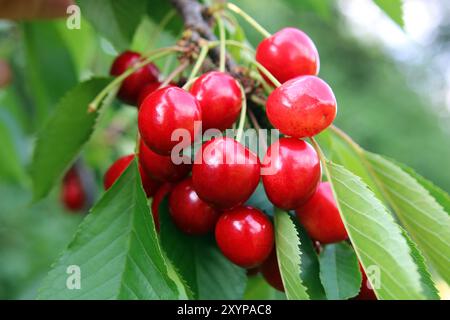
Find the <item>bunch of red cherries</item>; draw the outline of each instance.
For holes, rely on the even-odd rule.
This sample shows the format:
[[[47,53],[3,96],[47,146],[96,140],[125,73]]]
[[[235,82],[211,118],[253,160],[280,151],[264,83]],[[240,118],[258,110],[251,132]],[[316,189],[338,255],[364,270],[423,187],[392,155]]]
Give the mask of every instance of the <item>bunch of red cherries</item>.
[[[216,71],[207,72],[196,79],[188,90],[170,84],[162,88],[157,67],[151,63],[137,70],[124,80],[117,95],[124,102],[138,106],[138,124],[140,139],[138,156],[140,173],[143,186],[148,197],[153,197],[152,212],[157,231],[159,227],[158,211],[161,201],[168,195],[170,215],[175,225],[182,231],[191,235],[200,235],[214,231],[217,244],[224,256],[234,263],[252,272],[260,270],[268,283],[279,290],[284,290],[274,247],[274,229],[271,219],[259,209],[245,205],[261,180],[268,198],[274,206],[284,210],[294,210],[300,222],[313,240],[321,244],[333,243],[349,239],[342,221],[328,182],[321,182],[321,167],[319,157],[313,146],[301,139],[314,136],[326,129],[335,119],[337,108],[336,99],[330,87],[317,76],[319,69],[319,55],[314,43],[303,31],[293,28],[285,28],[265,39],[257,46],[256,59],[282,84],[267,97],[266,112],[269,122],[285,136],[269,147],[261,162],[258,156],[238,141],[230,137],[217,137],[203,144],[196,154],[194,164],[174,164],[171,158],[172,149],[178,142],[171,139],[174,129],[183,129],[191,135],[187,145],[194,143],[198,128],[193,123],[201,121],[203,130],[214,128],[222,131],[232,126],[241,112],[243,94],[239,82],[228,73]],[[117,77],[142,59],[139,53],[127,51],[116,57],[111,69],[111,74]],[[104,178],[104,186],[107,190],[129,165],[135,155],[131,154],[118,159],[107,171]],[[365,298],[373,297],[373,292],[363,284],[360,297]],[[261,176],[261,168],[273,168],[271,174]],[[275,86],[265,74],[260,72],[266,82]]]

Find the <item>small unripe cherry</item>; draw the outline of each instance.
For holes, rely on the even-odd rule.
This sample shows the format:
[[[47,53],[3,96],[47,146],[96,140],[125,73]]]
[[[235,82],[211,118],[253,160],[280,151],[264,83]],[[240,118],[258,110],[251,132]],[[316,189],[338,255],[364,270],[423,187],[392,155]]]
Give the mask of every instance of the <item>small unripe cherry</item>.
[[[171,217],[177,227],[185,233],[193,235],[200,235],[205,234],[214,229],[214,227],[219,216],[219,212],[215,209],[199,198],[192,185],[192,178],[190,177],[182,181],[175,186],[172,191],[169,198],[169,208]]]
[[[156,230],[158,233],[160,229],[159,216],[159,207],[161,203],[167,195],[169,195],[172,190],[174,186],[173,184],[169,183],[165,183],[158,189],[154,196],[152,201],[151,206],[152,215],[154,220]]]
[[[196,154],[192,172],[192,176],[194,187],[200,198],[214,206],[221,209],[228,209],[239,205],[247,201],[256,188],[260,179],[260,163],[258,157],[254,153],[232,138],[226,137],[218,137],[204,144],[200,150]]]
[[[134,159],[134,154],[130,154],[122,157],[116,160],[109,168],[106,172],[104,176],[104,186],[105,190],[108,190],[122,174]],[[145,192],[148,198],[154,195],[160,185],[160,182],[156,181],[147,175],[139,164],[139,170],[142,183]]]
[[[348,239],[348,235],[342,220],[332,192],[330,182],[321,182],[313,196],[304,204],[295,210],[295,211],[300,222],[305,228],[311,238],[318,241],[323,244],[333,243],[342,241]]]
[[[359,294],[354,298],[357,300],[377,300],[377,298],[374,291],[371,286],[369,282],[366,274],[361,264],[359,262],[359,266],[362,277],[362,281],[360,290]]]
[[[125,102],[132,105],[136,105],[139,94],[144,86],[147,84],[158,81],[159,71],[157,67],[152,63],[150,63],[140,68],[124,79],[118,92],[118,97]],[[139,53],[131,51],[125,51],[115,59],[111,67],[110,74],[114,76],[118,76],[134,65],[140,62],[142,57]]]
[[[319,71],[320,63],[318,52],[312,40],[301,30],[294,28],[284,28],[271,36],[263,40],[258,46],[256,52],[256,60],[260,63],[279,81],[283,83],[298,76],[307,75],[317,75]],[[260,73],[268,80],[262,72]]]
[[[272,223],[266,215],[259,210],[255,208],[247,206],[241,206],[223,213],[217,222],[215,230],[215,236],[217,244],[224,256],[234,263],[244,268],[252,268],[259,265],[269,256],[274,244],[274,233]]]
[[[313,147],[305,141],[292,138],[281,138],[269,147],[262,164],[263,168],[272,170],[267,174],[262,176],[262,179],[266,194],[271,202],[277,207],[287,210],[292,210],[298,207],[309,199],[314,193],[321,178],[321,170],[319,157]]]
[[[280,271],[277,258],[276,249],[274,248],[269,256],[262,264],[260,268],[262,274],[265,280],[274,288],[280,291],[284,292],[284,286],[282,280]]]
[[[157,90],[148,96],[142,103],[139,109],[138,118],[138,127],[142,138],[147,146],[155,152],[162,155],[170,155],[173,147],[177,145],[184,147],[189,146],[194,140],[199,132],[200,127],[194,125],[196,121],[201,121],[201,109],[196,99],[188,92],[180,88],[172,86],[168,86]],[[189,135],[189,138],[182,141],[172,141],[172,135],[176,129],[183,130],[183,134]]]
[[[229,74],[217,71],[211,71],[200,76],[192,85],[190,91],[197,99],[202,109],[202,124],[203,130],[214,128],[221,130],[221,131],[231,127],[238,117],[241,109],[242,99],[242,93],[238,82]]]
[[[61,192],[61,200],[64,205],[68,210],[73,211],[78,211],[82,210],[86,203],[86,194],[80,177],[78,173],[73,166],[65,175],[63,179],[62,187]]]
[[[179,181],[186,177],[191,169],[191,164],[181,164],[177,165],[172,162],[171,156],[163,156],[156,153],[146,146],[144,142],[141,139],[139,147],[139,161],[142,167],[147,174],[154,179],[159,181],[166,182],[174,182]]]
[[[297,138],[311,137],[319,133],[331,125],[336,116],[337,108],[337,103],[333,91],[324,81],[317,77],[313,76],[301,76],[288,81],[276,89],[269,95],[266,106],[266,112],[269,120],[274,127],[280,130],[283,134]]]

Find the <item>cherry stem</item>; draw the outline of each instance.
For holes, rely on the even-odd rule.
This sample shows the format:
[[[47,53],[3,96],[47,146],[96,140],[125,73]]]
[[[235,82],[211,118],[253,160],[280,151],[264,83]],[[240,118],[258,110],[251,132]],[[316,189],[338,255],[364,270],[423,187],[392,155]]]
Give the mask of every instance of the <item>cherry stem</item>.
[[[254,19],[240,8],[234,4],[232,3],[227,3],[226,6],[230,11],[232,11],[240,16],[250,24],[253,28],[259,32],[266,38],[270,37],[271,33],[269,32],[263,27]]]
[[[254,64],[259,70],[260,71],[277,87],[280,87],[281,85],[281,84],[266,68],[256,60],[253,59],[249,61]]]
[[[239,84],[242,96],[242,105],[239,122],[237,131],[236,135],[236,139],[239,143],[241,139],[242,138],[245,121],[247,110],[247,103],[245,91],[242,85],[240,84]]]
[[[179,50],[178,48],[174,47],[169,47],[156,50],[149,54],[145,59],[140,62],[135,64],[124,72],[118,76],[107,85],[94,99],[88,106],[88,112],[90,113],[95,112],[98,108],[99,104],[112,92],[117,89],[123,81],[127,77],[140,68],[157,59],[165,56]]]
[[[226,39],[225,28],[222,17],[218,14],[214,14],[219,28],[220,42],[220,56],[219,69],[221,72],[225,72],[226,60],[226,46],[225,48],[226,42],[225,44]]]
[[[160,88],[167,86],[171,81],[185,70],[189,65],[189,61],[187,59],[180,64],[171,72],[160,86]]]
[[[205,44],[201,46],[201,50],[198,57],[196,62],[192,70],[186,83],[183,87],[183,88],[187,87],[188,83],[189,83],[196,77],[198,73],[208,54],[209,49],[209,45],[207,44]]]

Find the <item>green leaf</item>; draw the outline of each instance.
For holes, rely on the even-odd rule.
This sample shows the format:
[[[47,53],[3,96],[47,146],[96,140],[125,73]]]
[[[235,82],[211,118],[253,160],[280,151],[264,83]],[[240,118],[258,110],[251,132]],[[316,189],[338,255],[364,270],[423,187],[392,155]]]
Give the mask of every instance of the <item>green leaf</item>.
[[[403,235],[407,241],[411,251],[412,256],[415,262],[419,269],[418,270],[420,274],[421,280],[422,289],[427,299],[432,300],[439,300],[440,298],[437,290],[429,272],[426,264],[422,254],[419,250],[414,242],[410,238],[406,231],[403,230]]]
[[[300,245],[299,249],[302,254],[301,265],[300,267],[301,271],[300,275],[303,282],[307,289],[307,293],[311,299],[318,300],[326,299],[325,292],[320,279],[320,271],[319,260],[313,244],[311,240],[302,226],[296,221],[296,226],[300,241]]]
[[[300,276],[301,272],[301,266],[302,262],[301,257],[302,254],[299,249],[300,242],[295,225],[288,214],[280,209],[275,209],[275,232],[276,250],[280,272],[285,290],[286,296],[288,300],[308,300],[309,296]]]
[[[310,11],[315,13],[321,18],[326,21],[330,19],[332,11],[332,4],[330,0],[304,0],[300,1],[296,0],[285,0],[285,2],[296,10],[305,11]]]
[[[402,9],[403,1],[401,0],[374,0],[374,1],[389,17],[401,27],[403,28],[404,26],[403,13],[403,7]]]
[[[411,251],[399,227],[383,205],[359,178],[341,166],[328,162],[326,164],[341,216],[355,250],[365,270],[372,266],[378,268],[380,276],[380,286],[372,285],[379,299],[420,299],[424,298],[421,286],[418,268],[411,255]]]
[[[273,205],[268,198],[265,192],[264,187],[262,183],[259,183],[257,187],[249,199],[247,200],[246,205],[251,206],[257,208],[262,211],[268,215],[273,216],[274,214],[274,207]]]
[[[430,181],[426,179],[417,173],[411,168],[407,167],[407,166],[397,162],[390,160],[394,163],[400,167],[412,177],[426,189],[427,189],[430,194],[442,207],[446,212],[446,213],[450,215],[450,195],[446,192],[438,187]]]
[[[99,33],[106,37],[110,42],[120,50],[123,50],[128,48],[133,38],[134,33],[146,11],[146,1],[138,0],[98,0],[94,1],[90,0],[76,0],[81,9],[81,12]]]
[[[62,96],[77,83],[77,75],[73,61],[68,47],[61,36],[58,30],[60,24],[65,22],[34,22],[22,24],[25,43],[27,83],[34,100],[38,125],[44,122],[55,107],[61,96]]]
[[[170,3],[170,1],[164,0],[153,0],[148,2],[147,9],[147,13],[151,20],[157,25],[163,24],[168,15],[172,15],[171,11],[175,9]],[[179,16],[175,13],[165,26],[164,29],[170,32],[174,35],[178,35],[182,29],[183,25],[182,21]]]
[[[72,241],[49,273],[39,295],[39,299],[175,299],[178,295],[176,285],[170,278],[157,237],[152,217],[149,210],[146,197],[141,184],[136,160],[125,171],[118,180],[104,195],[81,224]],[[69,275],[66,271],[69,266],[78,266],[81,273],[81,289],[68,289],[66,281],[70,283]]]
[[[269,285],[261,275],[255,275],[249,277],[247,282],[247,286],[244,295],[244,300],[286,300],[286,295],[282,292],[275,289]]]
[[[319,256],[320,266],[320,277],[328,299],[331,300],[344,300],[356,296],[359,292],[361,285],[362,278],[359,269],[358,259],[352,247],[344,242],[335,244],[325,245],[323,251]]]
[[[161,225],[161,239],[162,245],[168,257],[184,280],[196,299],[242,299],[246,284],[246,271],[227,260],[220,252],[211,238],[207,236],[201,237],[186,235],[177,229],[169,217],[167,199],[161,203],[159,210]]]
[[[65,95],[55,111],[38,135],[35,147],[31,171],[33,186],[34,200],[39,200],[48,193],[55,182],[71,164],[83,145],[89,139],[94,127],[99,112],[87,113],[88,105],[103,87],[107,86],[109,79],[91,79],[78,85]]]
[[[385,195],[386,199],[414,241],[428,258],[434,267],[447,283],[450,283],[450,217],[423,186],[407,173],[393,163],[378,155],[366,152],[366,156],[373,169],[373,173],[375,177],[380,183]]]

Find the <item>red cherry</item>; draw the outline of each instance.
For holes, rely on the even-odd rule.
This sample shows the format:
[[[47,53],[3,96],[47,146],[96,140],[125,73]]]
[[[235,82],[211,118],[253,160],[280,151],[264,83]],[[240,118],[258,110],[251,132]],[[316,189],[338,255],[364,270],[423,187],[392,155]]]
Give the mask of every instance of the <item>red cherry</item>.
[[[371,287],[366,274],[360,263],[359,266],[362,277],[362,282],[359,294],[354,298],[357,300],[377,300],[377,298],[374,291]]]
[[[169,198],[169,208],[172,219],[179,229],[188,234],[197,235],[205,234],[214,229],[214,227],[219,216],[219,213],[205,202],[199,198],[192,185],[192,178],[190,177],[177,184],[174,189],[173,189]]]
[[[194,97],[189,93],[182,89],[177,87],[169,86],[158,90],[154,92],[145,99],[140,107],[138,115],[138,125],[141,136],[147,146],[155,152],[162,155],[169,155],[174,146],[180,144],[180,141],[172,141],[172,133],[177,129],[184,129],[186,134],[190,135],[189,140],[181,143],[181,147],[185,147],[193,142],[200,128],[194,127],[194,121],[201,121],[201,111],[200,106]]]
[[[323,244],[339,242],[348,239],[347,231],[341,219],[340,214],[333,196],[329,182],[322,182],[319,185],[314,195],[303,205],[295,210],[298,218],[312,239],[316,240]]]
[[[146,84],[158,81],[159,71],[157,67],[153,63],[149,63],[131,74],[131,75],[124,79],[118,93],[118,97],[123,101],[129,104],[136,105],[139,94],[142,89]],[[115,59],[111,67],[110,74],[114,76],[118,76],[137,63],[141,61],[141,56],[139,53],[130,51],[125,51]]]
[[[181,180],[186,177],[189,172],[191,168],[191,164],[181,164],[177,165],[173,163],[170,156],[163,156],[156,153],[146,146],[145,144],[141,139],[139,149],[139,161],[141,165],[144,170],[148,175],[156,180],[166,182],[175,182]]]
[[[304,75],[318,75],[320,65],[318,52],[313,42],[303,31],[293,28],[284,28],[271,36],[263,40],[258,46],[256,52],[256,60],[260,63],[279,81],[283,83],[293,78]]]
[[[261,177],[267,195],[270,201],[277,207],[287,210],[291,210],[298,207],[306,201],[313,195],[321,177],[321,170],[319,157],[313,147],[305,141],[292,138],[281,138],[269,147],[262,164],[263,168],[271,171]]]
[[[324,81],[317,77],[313,76],[301,76],[288,81],[276,89],[269,95],[266,106],[267,115],[272,125],[286,135],[298,138],[309,137],[316,135],[325,129],[332,123],[336,116],[337,106],[336,100],[332,90]]]
[[[106,172],[104,176],[104,187],[107,191],[121,175],[129,165],[134,158],[134,154],[124,156],[115,161],[109,168]],[[160,183],[156,181],[151,178],[145,173],[139,164],[139,170],[144,190],[146,193],[147,197],[151,197],[157,190],[160,185]]]
[[[285,292],[284,287],[281,276],[277,258],[276,251],[274,248],[271,253],[267,259],[263,263],[260,268],[263,276],[266,281],[274,288],[280,291]]]
[[[194,187],[200,198],[218,208],[225,209],[231,208],[246,202],[256,188],[260,178],[260,163],[258,158],[254,153],[232,138],[225,137],[221,137],[212,140],[203,145],[196,155],[193,167],[192,176]]]
[[[161,83],[157,81],[156,82],[152,82],[145,85],[141,90],[138,96],[137,105],[139,108],[145,98],[150,94],[157,90],[161,85]]]
[[[66,174],[63,181],[61,192],[61,200],[67,209],[71,211],[77,211],[82,210],[85,205],[86,201],[86,196],[82,182],[75,168],[71,168]]]
[[[159,207],[164,198],[171,192],[174,186],[170,183],[164,183],[158,190],[154,196],[152,201],[151,208],[154,221],[156,230],[159,232],[160,228],[159,217]]]
[[[268,217],[258,209],[250,207],[243,207],[241,206],[226,212],[221,215],[216,225],[215,232],[215,236],[217,244],[224,256],[234,263],[244,268],[252,268],[257,266],[263,262],[269,255],[274,245],[274,233],[272,224]]]
[[[203,74],[193,84],[190,91],[197,99],[202,109],[202,121],[203,131],[212,128],[216,128],[222,131],[232,126],[239,115],[241,109],[242,99],[242,95],[240,87],[237,81],[231,75],[221,72],[214,71]]]

